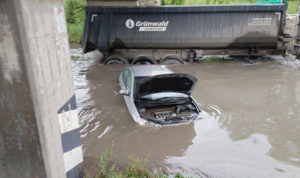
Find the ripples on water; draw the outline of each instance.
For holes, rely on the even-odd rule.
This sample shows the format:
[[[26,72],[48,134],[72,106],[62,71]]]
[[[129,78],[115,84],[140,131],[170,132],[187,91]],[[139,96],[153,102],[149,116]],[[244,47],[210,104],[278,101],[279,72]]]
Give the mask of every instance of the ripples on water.
[[[90,53],[83,55],[82,50],[80,49],[71,49],[72,66],[73,78],[77,103],[77,108],[80,120],[79,119],[80,125],[81,125],[89,122],[97,116],[101,111],[97,110],[94,106],[94,103],[91,97],[90,92],[90,91],[93,86],[87,79],[86,76],[87,71],[91,65],[92,66],[95,62],[91,59],[94,59],[96,54]],[[84,132],[85,128],[81,131]]]
[[[151,165],[155,170],[171,172],[183,172],[187,175],[205,177],[300,177],[300,61],[291,62],[275,56],[270,60],[258,60],[251,64],[237,61],[233,62],[213,62],[198,64],[190,64],[170,67],[175,71],[188,73],[198,78],[198,83],[193,92],[193,96],[203,111],[201,119],[192,124],[166,127],[159,129],[139,126],[130,118],[122,96],[118,95],[118,77],[124,66],[104,66],[93,61],[94,54],[82,55],[81,50],[75,49],[72,52],[72,65],[81,129],[81,135],[87,168],[96,164],[99,154],[110,147],[113,139],[115,145],[114,149],[115,155],[113,159],[121,165],[128,164],[128,155],[133,153],[142,157],[150,155]]]

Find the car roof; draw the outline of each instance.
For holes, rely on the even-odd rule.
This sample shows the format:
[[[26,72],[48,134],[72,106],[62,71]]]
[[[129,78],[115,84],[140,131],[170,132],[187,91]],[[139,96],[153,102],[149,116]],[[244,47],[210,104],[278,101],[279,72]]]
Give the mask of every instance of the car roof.
[[[133,76],[136,77],[149,76],[153,76],[163,74],[169,74],[173,73],[167,66],[163,65],[140,65],[138,66],[133,66],[127,67],[133,72]]]

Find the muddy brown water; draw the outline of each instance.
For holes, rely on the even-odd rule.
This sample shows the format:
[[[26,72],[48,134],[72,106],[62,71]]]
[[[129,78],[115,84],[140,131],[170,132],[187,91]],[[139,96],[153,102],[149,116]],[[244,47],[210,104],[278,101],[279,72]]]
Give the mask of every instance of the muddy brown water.
[[[288,62],[281,59],[265,60],[257,60],[252,65],[241,61],[225,62],[210,62],[198,64],[190,64],[171,66],[172,70],[193,75],[199,80],[192,95],[199,105],[202,111],[201,118],[194,123],[176,126],[171,126],[160,128],[144,127],[140,126],[131,119],[127,110],[123,97],[119,94],[118,77],[121,71],[126,66],[107,66],[99,64],[93,60],[93,54],[82,55],[80,50],[71,49],[74,83],[76,92],[81,130],[81,140],[83,145],[85,168],[93,172],[97,169],[97,161],[100,154],[111,147],[113,141],[114,145],[113,149],[114,153],[113,161],[124,167],[128,164],[128,157],[132,153],[142,158],[149,157],[151,169],[166,173],[180,172],[187,176],[214,177],[300,177],[300,61]]]

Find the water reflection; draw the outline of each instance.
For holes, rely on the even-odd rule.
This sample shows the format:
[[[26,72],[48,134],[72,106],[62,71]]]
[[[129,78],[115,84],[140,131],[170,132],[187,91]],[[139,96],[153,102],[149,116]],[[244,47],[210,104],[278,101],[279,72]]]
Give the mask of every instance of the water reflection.
[[[188,164],[193,165],[191,168],[199,168],[208,175],[227,177],[239,177],[247,175],[250,177],[258,177],[265,176],[267,177],[296,176],[300,175],[300,137],[299,132],[300,120],[300,106],[297,100],[300,90],[296,90],[297,84],[300,80],[300,71],[296,68],[292,68],[272,62],[267,62],[246,67],[242,67],[238,64],[232,63],[198,66],[198,70],[193,66],[183,68],[191,74],[197,75],[200,85],[198,85],[194,94],[196,99],[202,103],[202,108],[207,112],[209,116],[198,122],[195,127],[197,136],[193,140],[194,144],[190,146],[183,157],[177,158],[170,158],[165,161],[169,164],[182,164],[189,168]],[[218,106],[221,113],[217,120],[218,124],[215,123],[215,112],[211,112],[211,103]],[[174,70],[181,71],[181,68],[175,66]],[[209,127],[209,133],[213,133],[213,135],[206,134]],[[200,153],[204,148],[205,154]],[[206,139],[209,143],[203,143]],[[207,108],[204,103],[208,103]],[[214,71],[213,75],[210,71]]]
[[[192,74],[198,78],[198,83],[193,92],[193,96],[203,110],[202,119],[193,124],[170,127],[158,128],[141,127],[132,120],[129,115],[123,99],[118,93],[118,77],[124,66],[106,66],[95,63],[90,56],[84,56],[80,55],[73,55],[73,69],[74,81],[79,109],[82,141],[86,164],[91,169],[96,165],[99,154],[103,151],[110,148],[113,140],[115,145],[113,149],[115,154],[113,159],[121,165],[128,164],[128,155],[132,153],[144,157],[150,154],[150,159],[154,168],[167,170],[171,172],[182,171],[189,175],[221,177],[296,177],[300,175],[300,73],[298,62],[293,63],[280,60],[257,61],[252,65],[242,62],[219,62],[174,66],[170,67],[175,71]],[[78,50],[71,52],[77,54]]]
[[[193,144],[185,151],[184,156],[178,157],[170,157],[165,160],[168,165],[170,170],[183,172],[188,175],[197,176],[204,176],[208,175],[212,177],[297,177],[299,174],[299,169],[291,165],[279,163],[277,159],[267,156],[268,153],[273,146],[269,143],[268,138],[264,135],[256,133],[251,135],[249,138],[237,141],[233,141],[226,130],[219,127],[218,124],[219,120],[214,120],[209,117],[205,117],[205,118],[197,122],[195,126],[196,136],[193,140]]]

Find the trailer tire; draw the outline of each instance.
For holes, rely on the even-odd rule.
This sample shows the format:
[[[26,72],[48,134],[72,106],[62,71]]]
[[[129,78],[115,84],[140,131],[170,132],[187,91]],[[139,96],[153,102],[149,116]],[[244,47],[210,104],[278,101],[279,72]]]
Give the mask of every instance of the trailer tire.
[[[184,64],[184,62],[180,59],[176,57],[167,57],[163,59],[160,61],[160,64],[170,65],[173,64]]]
[[[151,65],[155,63],[155,61],[149,57],[145,56],[142,56],[138,57],[132,61],[132,64],[143,65]]]
[[[127,64],[128,62],[128,60],[124,57],[122,55],[116,54],[112,54],[114,55],[111,55],[105,59],[103,63],[106,64]]]
[[[253,59],[259,59],[263,57],[263,55],[250,55],[250,57],[248,58]]]

